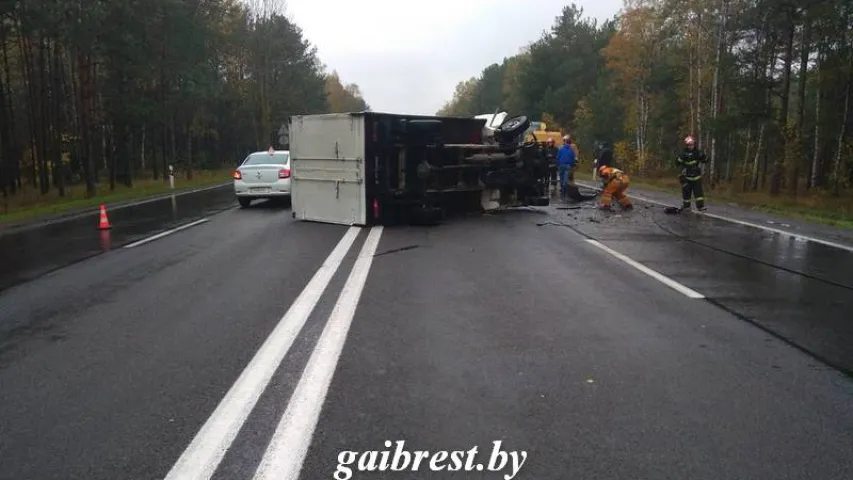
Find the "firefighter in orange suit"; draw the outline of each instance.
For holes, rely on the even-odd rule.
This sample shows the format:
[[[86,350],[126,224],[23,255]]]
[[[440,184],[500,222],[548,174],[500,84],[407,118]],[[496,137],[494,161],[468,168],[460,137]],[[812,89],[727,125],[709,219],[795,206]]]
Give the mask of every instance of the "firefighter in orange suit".
[[[599,208],[605,210],[612,210],[612,198],[616,198],[623,210],[631,210],[633,207],[631,202],[625,193],[630,183],[629,176],[622,171],[607,165],[602,165],[597,172],[604,185],[604,189],[601,195],[600,200]]]

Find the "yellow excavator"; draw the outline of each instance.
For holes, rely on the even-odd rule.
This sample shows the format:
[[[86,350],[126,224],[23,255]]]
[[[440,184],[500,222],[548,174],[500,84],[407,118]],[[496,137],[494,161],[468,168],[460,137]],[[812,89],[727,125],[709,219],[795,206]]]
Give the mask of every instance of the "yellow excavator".
[[[552,138],[556,145],[560,145],[562,136],[561,131],[548,131],[546,123],[539,121],[531,122],[530,126],[525,133],[525,141],[540,143],[545,143]]]

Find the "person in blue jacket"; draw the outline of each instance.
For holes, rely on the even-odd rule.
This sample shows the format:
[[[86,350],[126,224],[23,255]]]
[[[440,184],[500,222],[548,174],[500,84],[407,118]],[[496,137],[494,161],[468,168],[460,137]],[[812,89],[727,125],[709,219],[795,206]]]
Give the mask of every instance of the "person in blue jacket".
[[[557,161],[560,184],[560,191],[561,195],[565,195],[567,192],[567,188],[569,180],[573,180],[573,171],[577,164],[576,154],[574,148],[572,148],[569,135],[565,135],[563,138],[563,144],[557,152]]]

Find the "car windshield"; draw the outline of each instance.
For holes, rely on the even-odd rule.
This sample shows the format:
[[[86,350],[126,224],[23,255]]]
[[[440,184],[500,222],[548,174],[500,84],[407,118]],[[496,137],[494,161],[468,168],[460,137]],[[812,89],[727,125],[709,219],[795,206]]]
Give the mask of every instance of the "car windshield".
[[[289,153],[276,152],[272,157],[264,151],[263,153],[254,153],[248,156],[242,165],[278,164],[285,165],[289,162]]]

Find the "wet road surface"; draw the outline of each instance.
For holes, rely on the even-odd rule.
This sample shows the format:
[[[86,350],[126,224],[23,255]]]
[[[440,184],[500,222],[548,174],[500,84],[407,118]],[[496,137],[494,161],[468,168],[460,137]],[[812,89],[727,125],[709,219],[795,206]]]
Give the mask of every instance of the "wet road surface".
[[[717,201],[711,196],[708,200],[708,211],[704,214],[712,218],[723,219],[735,224],[752,228],[757,228],[766,232],[775,233],[783,232],[801,239],[812,239],[829,244],[833,244],[840,249],[853,252],[853,229],[838,228],[831,226],[762,212],[748,208],[744,208],[732,203],[722,203]],[[657,205],[680,206],[681,202],[680,196],[669,193],[649,190],[632,186],[628,192],[631,197],[643,200]],[[579,184],[585,187],[595,187],[592,182],[580,181]]]
[[[87,216],[76,216],[72,219],[54,222],[35,228],[16,228],[0,234],[0,291],[25,281],[31,280],[59,268],[135,241],[157,231],[166,230],[236,205],[232,189],[227,185],[220,188],[193,193],[179,194],[154,201],[126,206],[112,210],[107,206],[111,230],[101,231],[97,229],[99,218],[97,212]]]
[[[851,367],[851,253],[777,236],[697,215],[668,216],[642,207],[626,216],[579,210],[517,211],[456,220],[435,228],[360,229],[293,221],[286,209],[225,210],[202,224],[135,248],[114,250],[6,290],[0,303],[0,479],[148,479],[159,478],[255,478],[334,478],[340,451],[391,450],[383,442],[405,441],[405,450],[480,451],[470,465],[489,464],[494,440],[504,451],[527,454],[516,478],[745,478],[853,479],[853,379],[815,359],[814,354],[842,368]],[[353,478],[502,478],[513,471],[430,472],[428,458],[417,472],[353,472]],[[592,239],[678,283],[676,289],[592,243]]]
[[[853,254],[823,245],[782,236],[695,214],[667,215],[659,208],[638,203],[638,209],[628,215],[604,214],[590,210],[568,210],[559,222],[583,235],[601,242],[636,261],[702,294],[711,302],[746,320],[751,321],[813,354],[821,360],[853,376]]]

